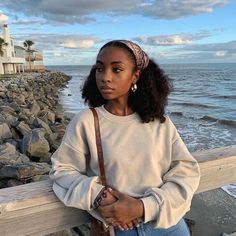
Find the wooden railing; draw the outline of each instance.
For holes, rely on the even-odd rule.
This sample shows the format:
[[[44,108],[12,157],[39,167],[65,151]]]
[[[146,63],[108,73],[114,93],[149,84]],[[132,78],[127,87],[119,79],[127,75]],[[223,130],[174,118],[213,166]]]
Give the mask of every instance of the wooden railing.
[[[52,183],[48,180],[47,180],[4,189],[0,189],[0,236],[22,236],[29,235],[33,236],[44,235],[80,225],[90,220],[89,215],[84,211],[78,209],[66,207],[57,199],[52,190]],[[201,178],[199,187],[197,193],[217,188],[224,185],[232,183],[236,183],[236,145],[226,147],[192,153],[199,163],[201,171]]]

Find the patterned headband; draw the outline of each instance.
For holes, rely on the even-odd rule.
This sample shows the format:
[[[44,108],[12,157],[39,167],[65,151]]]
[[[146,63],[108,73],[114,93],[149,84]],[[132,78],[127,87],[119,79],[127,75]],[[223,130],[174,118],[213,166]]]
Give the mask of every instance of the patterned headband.
[[[111,42],[119,42],[126,45],[133,53],[135,57],[137,66],[138,69],[143,70],[147,67],[149,62],[149,58],[147,54],[136,44],[131,41],[125,40],[115,40]]]

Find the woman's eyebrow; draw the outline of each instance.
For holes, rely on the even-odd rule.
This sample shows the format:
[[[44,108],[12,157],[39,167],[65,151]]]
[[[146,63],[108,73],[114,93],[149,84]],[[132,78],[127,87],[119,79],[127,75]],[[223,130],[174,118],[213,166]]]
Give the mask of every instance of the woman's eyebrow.
[[[125,64],[121,61],[114,61],[112,62],[110,63],[112,64]],[[102,61],[98,60],[95,62],[103,65],[104,63]]]
[[[112,64],[125,64],[121,61],[114,61],[112,62],[110,63]]]
[[[99,60],[97,60],[96,63],[103,64],[103,62]]]

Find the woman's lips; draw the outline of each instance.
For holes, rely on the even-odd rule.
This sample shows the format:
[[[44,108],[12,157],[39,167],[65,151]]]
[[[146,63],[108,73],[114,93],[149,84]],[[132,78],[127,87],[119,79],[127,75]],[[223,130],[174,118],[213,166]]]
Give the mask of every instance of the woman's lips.
[[[106,93],[111,93],[114,89],[108,86],[102,86],[101,88],[101,92]]]

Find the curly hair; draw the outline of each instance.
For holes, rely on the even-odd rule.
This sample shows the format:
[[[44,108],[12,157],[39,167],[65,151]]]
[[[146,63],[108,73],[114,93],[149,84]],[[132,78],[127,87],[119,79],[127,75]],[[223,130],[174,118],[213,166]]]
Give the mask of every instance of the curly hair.
[[[149,64],[145,69],[141,71],[140,76],[137,82],[137,91],[129,93],[128,103],[132,110],[136,112],[141,118],[142,122],[147,123],[156,119],[159,119],[161,123],[165,122],[165,108],[167,104],[167,99],[169,94],[172,89],[172,85],[167,75],[153,60],[149,60]],[[103,98],[97,87],[96,80],[96,68],[93,66],[90,71],[90,73],[86,79],[83,86],[81,90],[84,101],[91,107],[97,107],[106,104],[107,100]],[[134,55],[130,49],[125,45],[121,43],[117,42],[109,42],[100,49],[99,54],[103,48],[111,46],[123,48],[127,51],[129,58],[133,61],[134,65],[134,72],[137,68]]]

